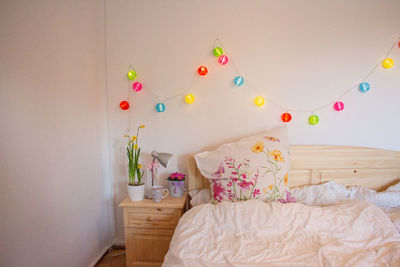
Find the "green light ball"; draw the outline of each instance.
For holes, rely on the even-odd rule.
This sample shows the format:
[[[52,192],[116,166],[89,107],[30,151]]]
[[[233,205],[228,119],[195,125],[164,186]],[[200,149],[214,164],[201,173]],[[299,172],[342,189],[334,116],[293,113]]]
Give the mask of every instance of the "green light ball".
[[[136,79],[137,75],[138,74],[134,71],[129,71],[127,74],[127,76],[129,80],[133,80]]]
[[[223,49],[220,47],[215,47],[213,51],[213,54],[217,57],[221,56],[222,54],[223,56]]]
[[[311,115],[310,117],[309,115],[308,121],[310,125],[314,125],[318,124],[319,120],[319,117],[316,115]]]

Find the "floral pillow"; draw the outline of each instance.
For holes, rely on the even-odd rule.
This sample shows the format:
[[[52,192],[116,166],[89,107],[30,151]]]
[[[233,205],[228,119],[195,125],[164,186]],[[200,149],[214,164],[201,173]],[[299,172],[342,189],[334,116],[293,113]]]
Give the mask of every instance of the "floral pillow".
[[[224,200],[231,201],[238,201],[254,199],[260,199],[267,202],[278,201],[285,203],[294,201],[287,189],[289,168],[290,164],[289,159],[289,154],[287,142],[287,130],[283,126],[264,133],[245,138],[235,143],[225,144],[213,151],[199,153],[194,156],[198,167],[203,176],[207,178],[210,182],[211,192],[212,197],[219,202]]]

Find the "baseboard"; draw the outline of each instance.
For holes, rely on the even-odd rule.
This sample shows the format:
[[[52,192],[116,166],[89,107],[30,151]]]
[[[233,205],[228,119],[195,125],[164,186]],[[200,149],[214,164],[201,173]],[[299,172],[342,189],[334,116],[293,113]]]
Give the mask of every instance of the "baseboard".
[[[119,246],[123,246],[124,248],[125,244],[125,238],[120,238],[122,237],[118,238],[119,237],[115,238],[115,241],[114,239],[113,245]]]
[[[107,252],[112,245],[113,245],[115,240],[113,240],[110,244],[105,247],[100,254],[101,255],[99,255],[91,262],[92,263],[87,266],[91,267],[94,267],[101,259]]]

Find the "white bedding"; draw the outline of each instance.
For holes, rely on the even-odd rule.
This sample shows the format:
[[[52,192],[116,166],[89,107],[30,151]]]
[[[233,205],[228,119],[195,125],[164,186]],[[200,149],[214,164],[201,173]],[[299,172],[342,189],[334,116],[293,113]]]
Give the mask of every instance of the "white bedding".
[[[345,186],[337,184],[333,182],[328,182],[318,185],[310,185],[294,188],[292,188],[290,192],[297,202],[312,206],[320,206],[333,205],[349,199],[362,199],[374,204],[384,211],[389,217],[400,234],[400,182],[390,187],[386,190],[382,192],[378,192],[361,186],[354,186],[347,188]],[[192,198],[190,202],[194,207],[205,203],[210,203],[211,197],[210,190],[207,189],[189,191]]]
[[[268,204],[258,200],[252,200],[238,203],[222,202],[217,205],[207,204],[197,206],[185,213],[179,222],[170,245],[170,249],[165,258],[163,266],[400,266],[400,236],[393,224],[385,213],[377,207],[362,200],[346,200],[338,205],[321,207],[316,206],[312,207],[297,203],[282,204],[277,202]]]

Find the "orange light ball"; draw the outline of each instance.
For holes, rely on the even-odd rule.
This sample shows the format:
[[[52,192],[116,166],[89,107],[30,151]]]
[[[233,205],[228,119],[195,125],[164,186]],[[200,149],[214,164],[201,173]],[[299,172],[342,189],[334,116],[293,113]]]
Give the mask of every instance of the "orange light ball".
[[[204,76],[208,73],[207,67],[203,66],[200,66],[198,69],[198,71],[199,75]]]
[[[122,110],[126,110],[129,109],[129,103],[126,101],[121,101],[120,103],[120,107]]]
[[[289,113],[283,113],[281,116],[282,121],[285,122],[290,122],[292,118],[291,114]]]

